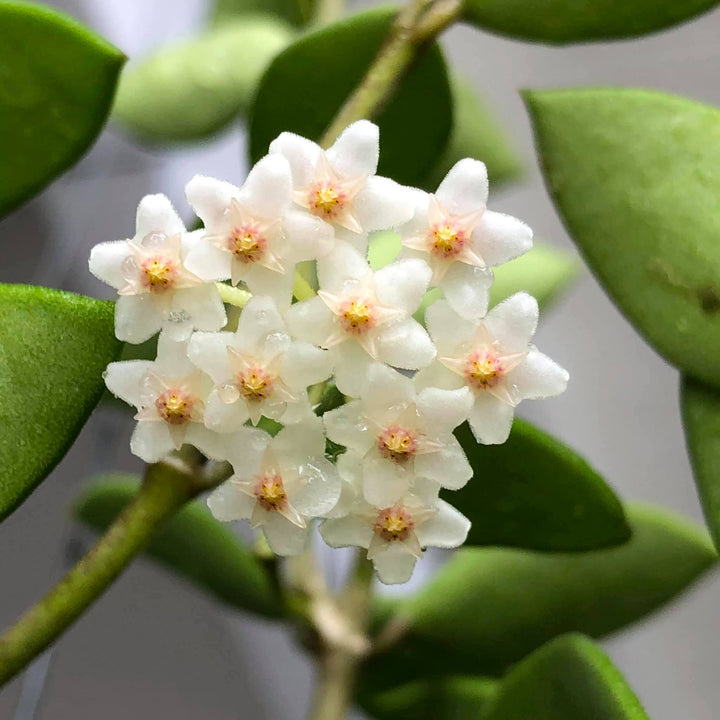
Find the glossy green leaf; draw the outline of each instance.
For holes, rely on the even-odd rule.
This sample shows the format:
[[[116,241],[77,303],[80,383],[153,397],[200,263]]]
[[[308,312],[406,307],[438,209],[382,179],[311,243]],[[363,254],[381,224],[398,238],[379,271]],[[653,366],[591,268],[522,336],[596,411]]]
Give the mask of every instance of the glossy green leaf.
[[[526,100],[533,122],[546,182],[569,231],[605,289],[638,330],[670,362],[691,375],[720,387],[720,284],[720,253],[716,250],[720,229],[720,213],[712,211],[720,194],[720,111],[701,104],[654,92],[630,90],[592,89],[527,93]]]
[[[279,600],[269,573],[255,554],[225,526],[214,519],[208,510],[199,501],[184,507],[157,533],[147,550],[148,555],[195,585],[219,599],[237,608],[270,617],[280,616]],[[87,487],[79,498],[73,511],[79,520],[97,532],[104,532],[136,493],[138,486],[137,477],[117,475],[108,477]]]
[[[0,2],[0,27],[3,33],[0,48],[0,217],[36,193],[80,158],[92,144],[103,126],[111,105],[117,78],[125,58],[120,51],[67,16],[41,6],[22,2]]]
[[[359,704],[366,713],[378,720],[417,720],[421,718],[428,718],[434,720],[480,720],[482,712],[486,709],[499,684],[496,680],[490,678],[470,677],[435,677],[407,683],[399,687],[369,696],[359,698]]]
[[[717,0],[678,0],[659,2],[655,0],[534,0],[530,3],[525,0],[465,0],[465,19],[495,33],[532,41],[560,44],[638,36],[658,31],[685,21],[708,10],[717,4]]]
[[[613,491],[590,465],[573,450],[555,438],[524,421],[516,418],[508,441],[501,445],[483,445],[476,442],[468,425],[464,424],[455,432],[473,468],[474,478],[463,488],[452,493],[444,492],[445,498],[467,516],[473,523],[465,544],[512,546],[544,551],[573,551],[598,549],[625,543],[632,535],[622,505]]]
[[[219,25],[243,16],[260,13],[264,13],[278,17],[294,25],[300,26],[312,20],[317,0],[215,0],[212,20],[213,24]]]
[[[0,433],[0,520],[12,512],[50,472],[67,451],[100,398],[104,387],[102,375],[108,363],[115,359],[120,350],[120,344],[114,337],[114,304],[77,295],[39,287],[18,285],[0,285]]]
[[[309,138],[318,140],[344,102],[361,79],[384,41],[396,12],[390,8],[379,8],[355,15],[304,36],[277,56],[262,79],[252,112],[250,132],[250,152],[253,163],[267,153],[269,143],[282,131],[292,131]],[[415,184],[427,175],[439,154],[443,152],[450,134],[452,119],[450,89],[444,61],[438,46],[434,43],[423,52],[375,120],[379,124],[381,147],[379,173],[391,177],[399,182]]]
[[[262,74],[274,56],[287,45],[291,37],[290,28],[274,18],[257,16],[239,19],[209,30],[195,38],[166,47],[134,66],[130,65],[122,76],[113,113],[113,119],[126,130],[144,141],[159,143],[202,139],[220,130],[248,108]]]
[[[584,635],[569,634],[554,639],[524,659],[504,677],[497,692],[482,716],[482,720],[585,720],[649,720],[640,703],[624,678],[603,651]]]
[[[714,539],[716,547],[720,547],[720,394],[717,390],[685,376],[682,381],[681,392],[682,411],[686,440],[695,478],[707,524]]]
[[[521,175],[522,169],[519,158],[503,128],[469,81],[456,74],[450,76],[453,107],[453,126],[449,141],[445,151],[423,184],[429,191],[434,191],[454,164],[460,160],[469,157],[483,161],[487,167],[491,190],[516,179]]]
[[[632,505],[627,512],[634,535],[628,543],[611,549],[582,553],[543,553],[505,548],[467,548],[459,550],[422,591],[406,600],[380,604],[376,624],[396,613],[403,618],[408,630],[403,640],[392,650],[368,662],[363,678],[362,692],[376,691],[427,675],[467,674],[499,676],[510,666],[553,637],[568,632],[582,632],[595,637],[602,637],[651,613],[682,592],[717,561],[717,555],[704,531],[681,517],[660,508]]]

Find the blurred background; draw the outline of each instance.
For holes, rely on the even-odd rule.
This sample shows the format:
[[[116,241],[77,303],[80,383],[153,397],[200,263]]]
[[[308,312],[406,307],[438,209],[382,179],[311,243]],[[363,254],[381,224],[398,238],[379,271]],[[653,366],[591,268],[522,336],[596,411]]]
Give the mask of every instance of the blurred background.
[[[0,693],[0,717],[4,720],[149,719],[160,717],[188,720],[292,719],[304,716],[311,686],[313,669],[280,627],[228,611],[150,563],[137,561],[97,604],[59,641],[53,653]],[[607,299],[585,269],[574,286],[541,320],[538,345],[570,371],[571,383],[564,397],[538,404],[524,403],[519,412],[558,436],[587,457],[624,498],[649,500],[702,520],[685,448],[679,415],[677,373],[649,349]],[[525,88],[620,85],[661,89],[719,105],[720,10],[673,30],[639,40],[556,49],[505,40],[462,26],[444,34],[442,43],[451,62],[464,71],[495,112],[522,155],[526,174],[521,182],[491,194],[490,207],[521,217],[541,236],[559,247],[573,250],[544,189],[533,152],[529,124],[517,90]],[[166,150],[143,150],[110,125],[86,158],[37,198],[0,222],[0,282],[27,282],[107,297],[107,289],[87,273],[87,257],[92,244],[133,234],[135,207],[145,192],[165,192],[188,219],[191,215],[182,190],[193,173],[205,173],[241,183],[246,171],[243,128],[238,125],[203,144]],[[130,415],[103,406],[96,411],[71,452],[52,475],[0,529],[0,627],[9,624],[48,589],[92,539],[70,523],[68,509],[79,485],[101,470],[139,468],[129,454]],[[708,576],[674,604],[605,645],[654,720],[712,720],[720,716],[720,576]],[[46,4],[65,10],[105,36],[132,58],[197,30],[209,11],[203,0],[59,0]],[[353,2],[352,10],[372,3]]]

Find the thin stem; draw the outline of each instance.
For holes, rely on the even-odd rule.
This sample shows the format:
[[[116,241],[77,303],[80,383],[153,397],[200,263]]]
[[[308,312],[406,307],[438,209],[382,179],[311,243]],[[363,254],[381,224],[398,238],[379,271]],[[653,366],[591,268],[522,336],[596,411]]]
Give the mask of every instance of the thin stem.
[[[398,82],[410,67],[422,48],[459,16],[463,7],[463,0],[411,0],[398,15],[392,26],[387,39],[361,82],[347,100],[323,135],[320,144],[324,147],[330,146],[347,126],[356,120],[374,117],[391,97]]]
[[[196,493],[193,476],[181,464],[168,461],[148,467],[142,486],[135,498],[97,543],[57,585],[23,615],[0,639],[0,686],[7,682],[63,633],[104,591],[138,553],[142,551],[157,528]]]

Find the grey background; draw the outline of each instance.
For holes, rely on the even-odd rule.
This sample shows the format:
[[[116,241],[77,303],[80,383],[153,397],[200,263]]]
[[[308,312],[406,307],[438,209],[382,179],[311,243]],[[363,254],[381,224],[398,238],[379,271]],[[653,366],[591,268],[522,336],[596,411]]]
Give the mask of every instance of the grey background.
[[[313,671],[280,628],[227,611],[150,564],[138,561],[57,644],[36,720],[153,718],[172,717],[176,720],[303,717]],[[646,347],[586,272],[565,299],[542,320],[538,343],[571,372],[570,388],[561,399],[522,406],[521,413],[558,435],[587,456],[625,498],[654,501],[700,520],[701,515],[684,446],[678,408],[677,373]],[[572,247],[545,193],[534,160],[529,125],[516,89],[600,85],[655,87],[720,105],[718,81],[720,10],[668,32],[636,41],[558,49],[510,42],[460,26],[442,38],[449,58],[469,75],[491,103],[525,158],[527,173],[522,184],[492,196],[490,206],[524,218],[542,236],[567,249]],[[138,149],[109,128],[85,160],[37,198],[0,223],[0,281],[31,282],[99,295],[107,292],[86,273],[86,257],[95,242],[127,236],[132,230],[135,206],[144,192],[166,192],[186,216],[190,213],[181,193],[185,182],[197,171],[242,181],[242,131],[238,127],[202,147],[154,153]],[[81,548],[88,539],[68,522],[68,507],[79,485],[100,469],[138,467],[127,452],[130,425],[122,414],[102,408],[96,412],[71,452],[39,490],[0,529],[0,626],[8,625],[58,578],[67,562],[68,545]],[[654,720],[720,718],[719,576],[705,579],[661,613],[606,643],[607,650],[629,679]],[[132,57],[167,40],[188,33],[204,19],[204,3],[136,0],[54,1],[101,32]],[[11,718],[21,693],[18,679],[0,694],[0,718]]]

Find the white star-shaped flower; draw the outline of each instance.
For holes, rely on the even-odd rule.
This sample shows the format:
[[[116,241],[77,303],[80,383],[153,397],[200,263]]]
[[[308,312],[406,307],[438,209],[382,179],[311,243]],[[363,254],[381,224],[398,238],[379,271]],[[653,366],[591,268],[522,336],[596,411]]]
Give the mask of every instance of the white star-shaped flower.
[[[437,361],[416,375],[417,387],[470,388],[474,395],[474,403],[468,419],[476,439],[484,444],[497,444],[505,442],[510,432],[515,408],[521,400],[541,398],[558,395],[566,389],[569,376],[567,372],[530,343],[536,329],[538,318],[537,300],[522,291],[510,297],[489,311],[485,319],[473,321],[462,318],[442,299],[429,307],[426,316],[426,323],[438,350]]]
[[[329,352],[304,342],[293,341],[272,298],[264,296],[254,296],[247,304],[241,314],[236,332],[206,333],[196,332],[189,342],[189,358],[196,366],[209,375],[215,386],[208,399],[205,414],[205,422],[208,427],[219,432],[235,432],[250,419],[256,425],[263,415],[286,424],[299,421],[312,413],[306,388],[328,378],[332,371],[332,358]]]
[[[416,369],[428,365],[435,356],[435,349],[425,329],[411,317],[422,300],[430,277],[430,268],[424,261],[417,259],[400,260],[373,273],[364,257],[346,243],[341,243],[330,253],[318,261],[318,276],[320,288],[318,296],[293,305],[285,315],[291,333],[297,338],[333,351],[336,383],[342,393],[357,397],[365,384],[368,367],[375,359],[402,369]]]
[[[450,170],[435,194],[414,191],[415,209],[413,218],[398,230],[404,249],[400,257],[422,257],[430,264],[433,274],[430,286],[440,288],[455,311],[464,317],[475,318],[483,316],[487,311],[490,287],[494,278],[490,267],[504,263],[532,248],[532,230],[522,222],[510,216],[487,210],[488,184],[487,170],[482,162],[470,159],[462,159]]]
[[[367,251],[367,233],[396,226],[409,220],[413,211],[411,198],[408,189],[387,178],[376,175],[379,156],[379,131],[377,126],[367,120],[360,120],[347,127],[329,150],[325,151],[312,141],[292,133],[284,132],[270,144],[270,154],[282,154],[289,161],[292,173],[293,197],[296,204],[334,227],[336,239],[348,241],[362,253]]]
[[[187,359],[187,342],[175,342],[165,332],[159,336],[157,357],[155,361],[133,360],[110,363],[104,375],[106,385],[112,393],[137,409],[135,418],[138,422],[131,439],[131,451],[147,463],[156,462],[186,444],[193,445],[208,457],[218,460],[225,459],[227,436],[223,437],[205,427],[204,422],[205,403],[213,384]]]
[[[340,480],[334,465],[324,458],[325,441],[320,420],[316,418],[282,429],[274,438],[260,429],[244,427],[227,455],[235,474],[210,494],[207,501],[210,510],[217,519],[223,521],[247,519],[252,527],[262,527],[269,546],[277,555],[293,555],[303,551],[309,531],[311,518],[322,516],[333,510],[341,494]]]
[[[473,472],[459,443],[451,431],[466,420],[473,403],[473,394],[467,387],[454,390],[426,388],[417,393],[413,380],[382,364],[375,364],[368,371],[368,382],[360,398],[323,415],[328,438],[359,454],[362,471],[362,486],[365,499],[376,506],[387,507],[399,501],[414,485],[416,477],[422,477],[450,489],[460,489],[472,476]]]
[[[178,341],[188,338],[193,329],[212,331],[218,330],[226,324],[226,314],[218,291],[214,284],[206,283],[186,267],[187,256],[202,237],[197,233],[188,233],[167,197],[163,195],[151,195],[143,198],[138,207],[135,236],[129,240],[106,242],[96,245],[91,252],[88,269],[97,277],[117,290],[119,294],[115,311],[115,329],[118,339],[131,343],[143,343],[162,329]]]
[[[333,242],[332,228],[317,218],[292,207],[290,167],[280,154],[263,158],[253,167],[242,188],[210,177],[196,176],[186,186],[187,199],[204,224],[203,239],[188,256],[186,266],[203,280],[231,280],[233,284],[244,282],[253,294],[271,296],[282,309],[290,305],[295,266],[300,261],[314,259],[330,250]]]
[[[430,546],[446,548],[459,547],[465,540],[470,527],[470,521],[453,507],[418,484],[419,493],[409,494],[394,504],[384,507],[374,507],[359,495],[351,505],[347,516],[327,518],[320,526],[320,533],[326,543],[332,547],[356,546],[368,549],[367,556],[373,563],[379,578],[385,584],[406,583],[412,575],[417,560],[422,557],[422,548]],[[350,483],[357,482],[357,475],[354,470],[361,458],[350,451],[338,459],[338,470],[342,473],[350,472]]]

